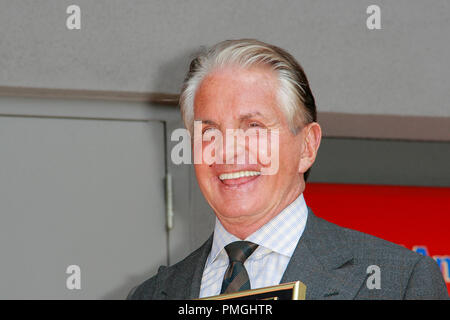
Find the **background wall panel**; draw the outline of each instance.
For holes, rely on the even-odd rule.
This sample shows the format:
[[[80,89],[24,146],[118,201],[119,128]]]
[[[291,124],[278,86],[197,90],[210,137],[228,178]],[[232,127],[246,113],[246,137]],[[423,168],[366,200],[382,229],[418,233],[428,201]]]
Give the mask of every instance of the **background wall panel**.
[[[168,262],[168,247],[165,223],[165,201],[164,188],[165,170],[164,125],[159,121],[150,121],[143,119],[139,121],[84,119],[69,118],[59,115],[59,118],[46,117],[0,116],[0,258],[1,262],[0,285],[0,297],[4,299],[124,299],[131,288],[154,274],[159,266]],[[69,290],[66,286],[66,268],[74,264],[81,268],[81,290]],[[46,102],[32,99],[22,103],[32,103],[36,112]],[[59,102],[59,110],[66,109],[63,103]],[[0,110],[3,105],[0,99]]]
[[[289,0],[278,1],[262,0],[223,1],[219,0],[178,0],[174,1],[154,0],[80,0],[75,3],[81,7],[81,30],[66,29],[66,8],[74,3],[68,0],[0,0],[0,85],[32,87],[147,92],[178,92],[192,54],[198,51],[200,46],[208,46],[225,39],[252,37],[281,46],[291,52],[305,68],[320,111],[365,114],[388,114],[450,117],[450,90],[444,80],[450,78],[448,63],[450,45],[448,41],[450,4],[447,0],[423,1],[419,0],[377,1],[381,9],[381,30],[368,30],[366,26],[367,8],[374,1],[346,0],[341,1]]]

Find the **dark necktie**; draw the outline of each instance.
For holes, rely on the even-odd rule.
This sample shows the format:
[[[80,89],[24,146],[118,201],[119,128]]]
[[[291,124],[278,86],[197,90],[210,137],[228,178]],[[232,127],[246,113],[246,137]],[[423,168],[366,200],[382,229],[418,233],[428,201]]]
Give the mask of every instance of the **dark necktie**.
[[[248,241],[238,241],[228,244],[225,249],[229,257],[229,265],[225,273],[221,289],[221,293],[229,293],[246,290],[250,290],[250,282],[249,277],[247,271],[244,266],[244,263],[249,256],[255,251],[258,245]]]

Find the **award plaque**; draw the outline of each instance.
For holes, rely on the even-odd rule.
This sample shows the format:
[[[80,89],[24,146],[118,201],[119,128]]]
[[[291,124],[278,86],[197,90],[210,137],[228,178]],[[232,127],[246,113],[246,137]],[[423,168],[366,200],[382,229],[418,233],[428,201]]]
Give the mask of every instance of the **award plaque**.
[[[248,290],[225,294],[202,298],[199,300],[305,300],[306,292],[306,285],[300,281],[296,281],[273,286]]]

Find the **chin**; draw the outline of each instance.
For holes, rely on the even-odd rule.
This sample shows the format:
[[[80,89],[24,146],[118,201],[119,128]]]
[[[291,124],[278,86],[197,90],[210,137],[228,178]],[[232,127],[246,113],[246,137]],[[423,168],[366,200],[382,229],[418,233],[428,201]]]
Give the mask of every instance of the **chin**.
[[[251,199],[238,199],[222,200],[218,206],[216,206],[216,210],[218,211],[221,216],[229,218],[234,218],[242,216],[248,216],[257,213],[261,210],[261,200],[253,198]]]

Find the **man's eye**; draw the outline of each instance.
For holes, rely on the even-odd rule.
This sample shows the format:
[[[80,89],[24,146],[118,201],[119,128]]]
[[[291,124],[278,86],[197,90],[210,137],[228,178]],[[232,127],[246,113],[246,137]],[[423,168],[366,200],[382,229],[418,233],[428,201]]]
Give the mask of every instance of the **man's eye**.
[[[202,133],[204,134],[210,132],[211,130],[215,130],[217,128],[211,127],[206,127],[208,128],[204,128]]]
[[[248,125],[251,127],[260,127],[260,124],[255,122],[253,122]]]

